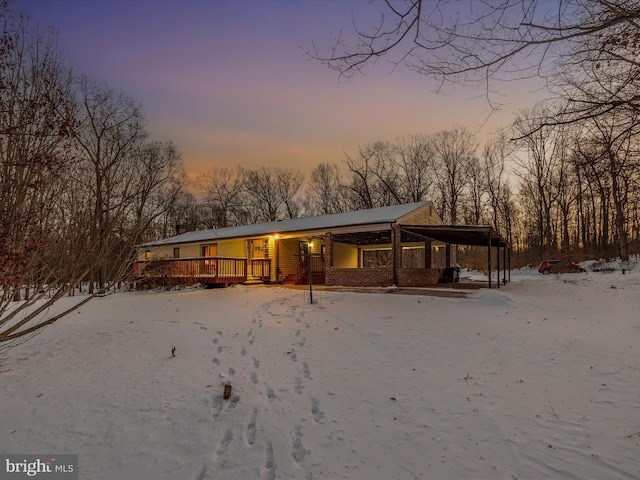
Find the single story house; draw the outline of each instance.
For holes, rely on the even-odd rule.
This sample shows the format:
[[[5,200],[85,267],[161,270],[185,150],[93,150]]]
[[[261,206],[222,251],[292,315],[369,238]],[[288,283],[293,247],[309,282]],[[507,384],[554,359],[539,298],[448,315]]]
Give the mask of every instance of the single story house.
[[[185,232],[172,237],[146,243],[137,247],[137,260],[134,265],[134,274],[138,280],[170,279],[175,283],[229,284],[262,282],[304,284],[312,283],[336,286],[383,286],[416,287],[436,284],[444,269],[453,263],[451,243],[497,247],[498,269],[498,287],[500,250],[506,255],[507,247],[491,227],[444,226],[430,201],[333,214],[206,230]],[[489,264],[491,268],[492,248],[488,248]]]

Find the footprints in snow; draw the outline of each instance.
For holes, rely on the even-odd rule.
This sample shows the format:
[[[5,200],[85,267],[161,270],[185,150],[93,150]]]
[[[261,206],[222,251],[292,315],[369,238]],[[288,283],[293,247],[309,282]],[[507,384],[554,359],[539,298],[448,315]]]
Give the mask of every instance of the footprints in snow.
[[[244,439],[247,446],[251,446],[255,442],[256,432],[256,423],[258,410],[254,407],[250,412],[246,420],[244,430]]]
[[[232,411],[237,405],[240,399],[239,395],[232,395],[230,399],[226,401],[223,399],[222,394],[216,394],[211,396],[210,403],[210,416],[211,420],[214,424],[223,411],[228,412]]]
[[[301,347],[303,347],[305,342],[305,337],[303,337],[298,341],[298,345]],[[300,336],[301,331],[299,328],[296,332],[295,336],[298,337]],[[309,325],[307,322],[306,326],[309,327]]]
[[[319,404],[319,400],[315,398],[311,398],[311,412],[313,420],[316,423],[320,422],[324,417],[324,412],[320,411]]]
[[[294,392],[301,396],[303,390],[302,383],[300,377],[296,377],[295,380]]]
[[[261,438],[259,434],[266,435],[265,431],[258,429],[259,408],[240,405],[239,389],[248,388],[249,382],[242,383],[235,379],[234,394],[229,400],[224,400],[221,393],[210,397],[211,422],[215,425],[218,432],[217,439],[214,443],[211,455],[199,470],[194,471],[191,480],[203,480],[212,473],[206,470],[209,461],[222,467],[242,454],[237,448],[262,449],[262,459],[259,469],[259,480],[275,480],[277,476],[277,466],[274,454],[274,439]],[[219,375],[224,379],[242,377],[257,387],[260,383],[258,373],[261,363],[260,359],[250,355],[256,336],[260,337],[259,329],[263,328],[261,317],[265,315],[282,319],[284,324],[286,317],[293,317],[300,327],[295,330],[294,339],[287,353],[296,365],[307,340],[302,334],[304,328],[311,328],[309,322],[303,321],[304,312],[297,312],[296,305],[286,305],[286,314],[271,308],[277,304],[285,305],[289,300],[275,300],[272,304],[263,305],[264,310],[251,319],[251,326],[244,335],[236,333],[226,342],[220,341],[223,334],[222,330],[216,330],[216,337],[211,340],[211,346],[218,355],[211,360],[213,364],[224,369]],[[303,444],[303,430],[324,421],[325,414],[320,408],[320,401],[316,398],[308,398],[307,416],[288,434],[291,462],[302,467],[310,461],[311,451]],[[299,367],[293,367],[300,373],[294,377],[293,392],[302,397],[307,380],[313,380],[308,362],[302,357]],[[272,386],[263,381],[262,391],[270,406],[263,406],[266,411],[285,408],[284,402],[294,400],[288,395],[281,398],[276,394]],[[305,472],[304,480],[312,480],[312,472]],[[237,414],[243,415],[244,419],[239,424]],[[285,437],[277,441],[286,443],[286,433],[281,432]],[[250,363],[244,360],[240,361],[241,357],[247,357],[251,359]],[[237,412],[230,417],[225,416],[230,413]],[[233,366],[228,366],[233,359]],[[241,409],[235,410],[239,404]]]
[[[273,446],[271,441],[266,441],[263,452],[263,460],[260,466],[260,476],[262,480],[275,480],[276,476],[276,466],[274,461]]]
[[[216,450],[214,454],[214,461],[220,463],[220,458],[226,451],[233,438],[233,435],[231,430],[227,428],[224,431],[217,445]]]
[[[294,460],[297,464],[301,463],[307,455],[311,453],[310,450],[304,448],[302,441],[302,426],[296,426],[291,434],[292,448],[291,455]]]
[[[204,462],[194,473],[190,478],[190,480],[204,480],[206,477],[207,470],[207,466]]]

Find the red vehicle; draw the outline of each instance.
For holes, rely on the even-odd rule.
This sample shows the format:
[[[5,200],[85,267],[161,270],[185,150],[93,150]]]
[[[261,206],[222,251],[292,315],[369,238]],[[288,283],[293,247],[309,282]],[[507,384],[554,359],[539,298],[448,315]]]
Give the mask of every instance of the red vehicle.
[[[557,260],[545,260],[539,265],[538,270],[539,273],[545,274],[556,273],[554,274],[565,273],[576,273],[587,272],[583,267],[572,262],[563,261]]]

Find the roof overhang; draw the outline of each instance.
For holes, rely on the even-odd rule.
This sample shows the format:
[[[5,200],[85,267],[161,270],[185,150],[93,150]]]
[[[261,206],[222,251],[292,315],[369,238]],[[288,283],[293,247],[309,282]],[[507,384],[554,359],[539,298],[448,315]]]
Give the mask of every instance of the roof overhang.
[[[508,247],[508,245],[492,227],[487,225],[476,226],[460,225],[399,225],[401,230],[426,239],[431,239],[451,244],[479,246]]]

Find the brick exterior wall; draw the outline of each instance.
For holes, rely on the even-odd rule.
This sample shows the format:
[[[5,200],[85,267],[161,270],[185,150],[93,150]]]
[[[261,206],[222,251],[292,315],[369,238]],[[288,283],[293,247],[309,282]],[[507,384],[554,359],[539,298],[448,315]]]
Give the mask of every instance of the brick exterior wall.
[[[332,268],[333,262],[333,247],[332,236],[329,232],[325,236],[325,284],[329,286],[347,286],[351,287],[382,286],[389,286],[393,285],[409,287],[427,286],[436,284],[439,277],[439,271],[435,269],[402,269],[401,232],[395,224],[392,228],[392,242],[396,248],[394,262],[396,266],[395,273],[393,267],[381,268]],[[431,242],[425,241],[425,263],[431,265]]]
[[[393,268],[354,268],[352,269],[327,269],[325,273],[325,284],[333,286],[388,286],[393,285]]]
[[[398,281],[398,286],[407,287],[422,287],[436,284],[439,277],[439,272],[435,269],[399,269],[397,273]]]
[[[436,269],[398,269],[397,274],[397,283],[394,283],[393,272],[392,268],[360,268],[356,269],[330,269],[326,271],[325,280],[325,285],[336,286],[389,286],[395,284],[400,287],[421,287],[435,285],[439,277],[439,271]]]

